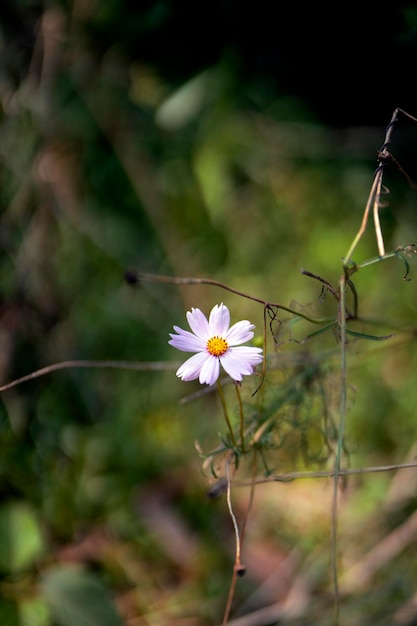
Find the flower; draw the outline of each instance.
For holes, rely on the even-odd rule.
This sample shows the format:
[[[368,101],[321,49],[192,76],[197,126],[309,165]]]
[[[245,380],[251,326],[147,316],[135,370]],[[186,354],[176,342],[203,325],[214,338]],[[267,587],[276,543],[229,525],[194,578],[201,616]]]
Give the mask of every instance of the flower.
[[[177,334],[170,334],[171,339],[168,343],[179,350],[196,353],[182,364],[175,374],[184,381],[190,381],[199,378],[200,383],[211,385],[218,379],[220,371],[220,363],[233,380],[240,382],[243,375],[252,375],[254,366],[263,361],[262,349],[240,345],[252,339],[254,335],[253,331],[254,325],[246,320],[239,321],[229,328],[230,322],[230,315],[228,307],[222,303],[213,307],[208,320],[199,308],[193,308],[185,314],[192,333],[177,326],[173,327]]]

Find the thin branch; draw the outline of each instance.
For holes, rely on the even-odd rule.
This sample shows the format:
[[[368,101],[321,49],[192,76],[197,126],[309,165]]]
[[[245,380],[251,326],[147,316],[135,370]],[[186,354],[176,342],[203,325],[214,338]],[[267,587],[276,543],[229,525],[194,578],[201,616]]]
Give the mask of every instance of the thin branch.
[[[128,361],[98,360],[70,360],[49,365],[8,383],[0,386],[0,393],[8,390],[18,385],[54,372],[65,369],[84,368],[96,368],[119,369],[142,371],[157,371],[170,370],[178,368],[179,364],[175,362],[132,362]]]
[[[174,277],[163,275],[158,275],[139,272],[135,270],[129,270],[125,275],[128,284],[134,284],[143,281],[174,284],[189,285],[208,285],[215,286],[234,294],[261,304],[265,307],[280,309],[314,324],[323,324],[331,321],[335,318],[316,318],[309,316],[304,313],[278,303],[273,303],[266,300],[258,298],[242,291],[233,288],[219,281],[206,278],[182,277]]]
[[[255,479],[255,484],[262,484],[272,482],[280,482],[285,483],[300,479],[323,478],[333,478],[335,475],[335,469],[330,470],[306,472],[288,472]],[[374,473],[395,471],[405,469],[417,468],[417,461],[413,462],[379,466],[361,467],[363,468],[338,469],[337,476],[341,477]],[[251,481],[235,481],[233,485],[243,487],[247,486],[251,487],[253,483],[252,478]]]

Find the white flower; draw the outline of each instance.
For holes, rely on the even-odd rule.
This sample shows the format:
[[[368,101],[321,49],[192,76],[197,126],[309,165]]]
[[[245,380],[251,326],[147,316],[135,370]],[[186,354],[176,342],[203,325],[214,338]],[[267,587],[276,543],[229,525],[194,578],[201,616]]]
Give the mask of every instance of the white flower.
[[[246,320],[239,321],[229,328],[230,322],[230,314],[228,308],[223,303],[213,307],[208,320],[199,308],[193,308],[186,314],[188,323],[193,333],[176,326],[173,327],[177,334],[170,334],[171,339],[168,343],[179,350],[197,353],[184,362],[177,371],[176,375],[186,382],[199,378],[200,383],[211,385],[218,379],[220,371],[220,363],[234,381],[241,381],[243,375],[252,375],[254,366],[263,361],[262,349],[240,345],[252,339],[254,335],[253,331],[254,325]]]

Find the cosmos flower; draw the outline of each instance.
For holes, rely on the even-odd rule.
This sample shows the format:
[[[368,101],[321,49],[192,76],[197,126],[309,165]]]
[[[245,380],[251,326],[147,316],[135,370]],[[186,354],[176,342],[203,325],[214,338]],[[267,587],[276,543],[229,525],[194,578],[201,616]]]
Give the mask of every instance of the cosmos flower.
[[[243,375],[252,375],[254,366],[263,361],[262,349],[240,345],[252,339],[254,335],[253,331],[254,325],[246,320],[239,321],[229,328],[230,324],[230,314],[227,307],[222,303],[213,307],[208,320],[199,308],[192,308],[186,315],[192,333],[177,326],[173,327],[177,334],[170,334],[171,340],[167,343],[182,351],[196,353],[184,362],[175,374],[184,381],[190,381],[198,378],[201,384],[213,385],[219,377],[220,363],[228,375],[235,381],[240,382]]]

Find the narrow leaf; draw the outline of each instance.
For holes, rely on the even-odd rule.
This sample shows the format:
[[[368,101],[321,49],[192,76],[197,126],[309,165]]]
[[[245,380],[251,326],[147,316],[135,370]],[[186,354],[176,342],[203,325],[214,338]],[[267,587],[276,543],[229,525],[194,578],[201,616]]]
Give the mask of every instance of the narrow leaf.
[[[396,334],[392,334],[383,336],[379,336],[371,335],[347,329],[346,333],[354,337],[364,339],[376,341],[381,341],[389,339],[394,337],[395,335]]]

